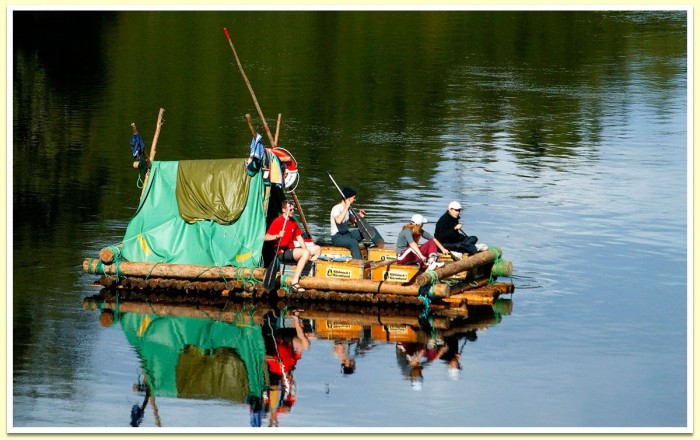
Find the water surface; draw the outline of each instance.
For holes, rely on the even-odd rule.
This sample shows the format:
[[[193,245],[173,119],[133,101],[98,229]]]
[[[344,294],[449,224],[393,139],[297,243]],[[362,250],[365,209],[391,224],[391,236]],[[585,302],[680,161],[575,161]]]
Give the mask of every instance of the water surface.
[[[314,236],[327,236],[327,215],[337,195],[325,172],[359,192],[358,204],[389,242],[415,212],[434,222],[453,199],[462,202],[465,229],[487,244],[499,246],[515,267],[512,313],[465,345],[460,376],[454,381],[443,362],[426,366],[422,390],[413,389],[397,363],[396,342],[379,342],[359,358],[354,375],[339,376],[331,339],[315,338],[296,368],[297,402],[278,422],[283,428],[456,428],[460,429],[555,428],[651,429],[682,428],[689,424],[688,354],[688,177],[687,14],[683,11],[240,12],[236,11],[63,12],[13,11],[12,218],[12,426],[27,429],[129,428],[129,410],[144,397],[131,388],[140,375],[141,360],[119,327],[102,328],[97,314],[82,310],[82,299],[97,292],[79,265],[103,247],[120,241],[141,194],[130,156],[131,123],[135,121],[149,146],[159,108],[167,109],[156,152],[160,161],[247,156],[250,135],[243,114],[258,115],[221,29],[227,27],[270,126],[281,113],[280,145],[293,151],[300,164],[301,181],[297,191]],[[158,397],[159,424],[147,410],[141,428],[217,427],[231,430],[250,426],[248,406],[223,399],[198,399]]]

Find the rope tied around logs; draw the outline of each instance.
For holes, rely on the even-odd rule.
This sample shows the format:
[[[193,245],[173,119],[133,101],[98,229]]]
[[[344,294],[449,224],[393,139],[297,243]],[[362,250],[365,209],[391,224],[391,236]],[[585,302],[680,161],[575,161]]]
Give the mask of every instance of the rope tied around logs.
[[[115,273],[116,281],[119,282],[120,278],[120,264],[121,260],[115,256],[114,262],[113,263],[115,267]],[[104,271],[104,264],[103,266],[103,273]],[[104,273],[105,276],[108,276],[106,275],[108,274]]]
[[[157,265],[161,263],[162,262],[157,262],[150,270],[144,280],[147,281],[150,277],[153,271]]]
[[[245,284],[249,282],[254,285],[259,281],[254,277],[252,268],[250,268],[248,276],[245,276],[245,267],[236,266],[234,275],[236,280],[241,281]]]
[[[430,276],[430,282],[427,284],[419,288],[418,298],[422,300],[425,308],[424,312],[430,309],[431,299],[434,295],[434,286],[439,280],[439,275],[433,270],[426,270],[424,273]]]
[[[287,283],[287,281],[290,276],[289,274],[282,274],[280,280],[280,282],[281,286],[285,286]]]
[[[488,283],[489,285],[493,285],[496,281],[494,278],[493,269],[493,267],[496,267],[500,260],[500,253],[498,249],[494,247],[489,247],[488,249],[494,253],[495,257],[490,274]]]

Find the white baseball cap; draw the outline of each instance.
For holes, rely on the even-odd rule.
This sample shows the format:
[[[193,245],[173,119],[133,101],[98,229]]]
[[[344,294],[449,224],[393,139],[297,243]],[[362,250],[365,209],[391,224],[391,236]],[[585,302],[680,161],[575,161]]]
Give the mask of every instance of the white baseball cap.
[[[459,202],[455,201],[449,202],[448,209],[461,210],[462,208]]]
[[[412,216],[411,221],[412,223],[417,225],[419,224],[421,225],[427,223],[427,219],[421,215],[420,214],[416,214]]]

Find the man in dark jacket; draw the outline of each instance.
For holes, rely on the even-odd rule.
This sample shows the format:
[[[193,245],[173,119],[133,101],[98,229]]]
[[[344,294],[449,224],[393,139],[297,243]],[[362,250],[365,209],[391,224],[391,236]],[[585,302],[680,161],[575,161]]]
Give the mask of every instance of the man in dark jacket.
[[[473,236],[469,236],[462,230],[462,226],[459,221],[460,215],[462,208],[459,202],[453,200],[449,205],[447,210],[436,223],[434,236],[441,242],[446,249],[472,255],[478,252],[476,245],[479,237]]]

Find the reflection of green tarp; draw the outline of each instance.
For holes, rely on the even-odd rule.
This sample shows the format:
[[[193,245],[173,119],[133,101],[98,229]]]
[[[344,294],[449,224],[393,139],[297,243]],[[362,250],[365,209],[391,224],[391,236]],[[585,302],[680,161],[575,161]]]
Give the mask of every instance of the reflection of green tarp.
[[[231,159],[227,160],[212,160],[180,161],[178,169],[176,195],[180,215],[186,222],[191,223],[203,219],[209,219],[221,224],[230,224],[236,221],[239,217],[246,205],[250,180],[245,168],[245,159]]]
[[[244,324],[238,325],[212,320],[180,317],[162,316],[154,314],[125,313],[118,318],[127,339],[140,356],[151,393],[156,396],[191,398],[220,398],[242,402],[247,395],[261,396],[264,384],[264,344],[260,326]]]
[[[179,214],[176,193],[179,162],[153,161],[149,178],[137,212],[128,225],[122,244],[122,256],[127,260],[140,262],[192,264],[211,266],[240,266],[251,267],[259,265],[265,230],[265,216],[263,208],[264,186],[260,172],[254,177],[244,177],[248,183],[246,206],[234,224],[224,225],[211,220],[202,220],[189,224]],[[239,170],[245,174],[241,159]],[[235,159],[223,163],[236,163]],[[240,181],[234,178],[231,182]]]
[[[183,398],[208,399],[215,398],[244,403],[248,395],[249,389],[248,377],[244,362],[233,349],[217,349],[214,354],[207,354],[202,350],[193,347],[189,347],[182,352],[179,358],[176,369],[177,396]]]

